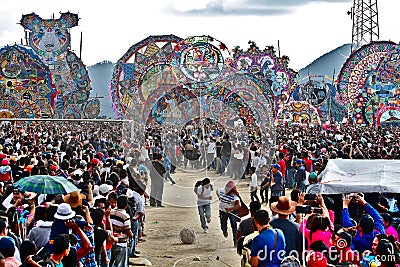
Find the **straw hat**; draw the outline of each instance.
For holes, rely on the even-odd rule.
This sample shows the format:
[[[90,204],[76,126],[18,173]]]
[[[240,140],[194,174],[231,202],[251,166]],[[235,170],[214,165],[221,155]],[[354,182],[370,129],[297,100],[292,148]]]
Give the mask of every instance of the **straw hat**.
[[[79,191],[74,191],[69,194],[67,194],[64,198],[64,202],[69,204],[72,208],[75,208],[82,205],[82,200],[85,199],[86,199],[86,195],[78,192]]]

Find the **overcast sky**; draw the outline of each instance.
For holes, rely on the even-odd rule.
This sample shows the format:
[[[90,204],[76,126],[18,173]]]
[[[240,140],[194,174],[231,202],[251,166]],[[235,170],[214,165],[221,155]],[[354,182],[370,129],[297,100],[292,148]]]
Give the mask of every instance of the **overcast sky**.
[[[343,44],[351,42],[352,21],[346,13],[352,6],[353,0],[190,0],[114,0],[110,1],[74,0],[63,1],[45,0],[0,0],[0,47],[18,42],[24,37],[24,29],[18,24],[23,14],[34,12],[43,18],[59,17],[59,12],[69,11],[80,15],[79,25],[71,29],[72,39],[72,50],[78,53],[80,32],[83,32],[83,45],[82,60],[88,66],[104,60],[115,62],[134,44],[150,35],[173,34],[183,38],[195,35],[209,35],[225,43],[230,49],[237,45],[246,50],[248,40],[254,40],[260,48],[270,45],[277,46],[279,40],[282,55],[287,55],[291,59],[289,66],[297,71],[323,54]],[[400,8],[400,0],[380,0],[379,4],[380,40],[391,40],[398,43],[400,39],[399,23],[397,19]]]

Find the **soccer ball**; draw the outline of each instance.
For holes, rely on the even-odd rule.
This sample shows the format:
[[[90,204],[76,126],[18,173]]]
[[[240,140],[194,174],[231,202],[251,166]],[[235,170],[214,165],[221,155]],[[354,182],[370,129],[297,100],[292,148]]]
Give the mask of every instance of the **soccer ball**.
[[[187,229],[185,228],[180,231],[180,239],[182,243],[186,244],[190,244],[194,243],[195,239],[195,231],[193,230]]]

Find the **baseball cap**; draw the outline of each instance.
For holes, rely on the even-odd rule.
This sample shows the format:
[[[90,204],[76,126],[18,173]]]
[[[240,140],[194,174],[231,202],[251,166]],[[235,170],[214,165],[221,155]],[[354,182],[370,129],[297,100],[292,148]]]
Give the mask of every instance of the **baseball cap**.
[[[280,170],[280,165],[278,164],[273,164],[271,165],[273,168],[277,168],[276,169]]]

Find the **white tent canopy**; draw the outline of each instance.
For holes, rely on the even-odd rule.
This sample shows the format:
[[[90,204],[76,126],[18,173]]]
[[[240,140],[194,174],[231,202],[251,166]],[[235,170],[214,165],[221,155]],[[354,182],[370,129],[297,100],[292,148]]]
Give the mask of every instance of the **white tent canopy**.
[[[318,192],[322,194],[336,194],[358,192],[385,192],[400,193],[400,160],[366,160],[344,159],[330,159],[324,171],[320,175],[320,182],[318,185]]]

